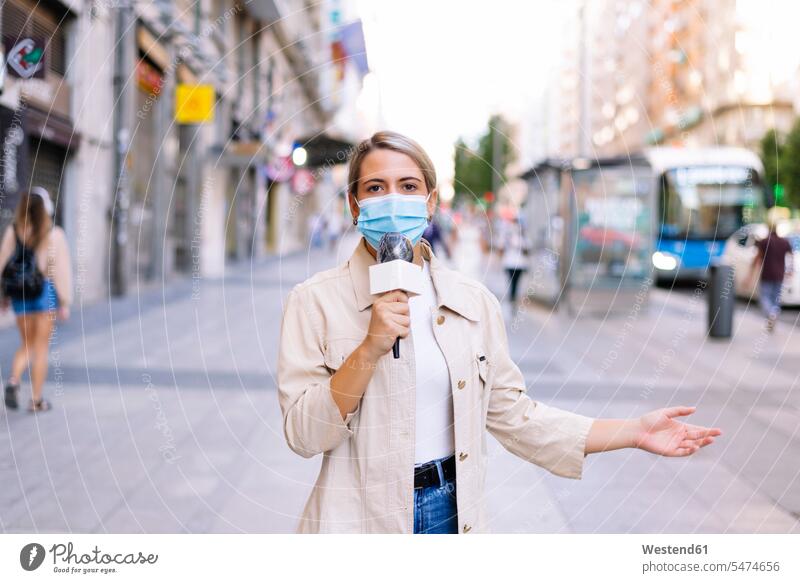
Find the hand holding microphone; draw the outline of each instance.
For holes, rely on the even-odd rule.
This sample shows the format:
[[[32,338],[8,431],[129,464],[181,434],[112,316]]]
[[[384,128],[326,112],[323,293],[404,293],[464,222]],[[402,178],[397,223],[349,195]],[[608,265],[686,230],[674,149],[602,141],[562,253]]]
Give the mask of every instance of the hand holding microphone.
[[[367,338],[365,342],[374,356],[375,360],[387,353],[397,342],[397,338],[406,338],[410,331],[410,314],[407,294],[401,290],[394,290],[384,294],[373,303]]]
[[[388,232],[381,237],[377,252],[379,263],[370,267],[370,290],[373,295],[382,294],[373,304],[368,340],[377,355],[382,357],[392,346],[394,359],[399,358],[399,338],[405,338],[410,330],[410,315],[408,300],[408,293],[420,294],[422,287],[422,270],[413,263],[413,247],[409,238],[400,233]]]

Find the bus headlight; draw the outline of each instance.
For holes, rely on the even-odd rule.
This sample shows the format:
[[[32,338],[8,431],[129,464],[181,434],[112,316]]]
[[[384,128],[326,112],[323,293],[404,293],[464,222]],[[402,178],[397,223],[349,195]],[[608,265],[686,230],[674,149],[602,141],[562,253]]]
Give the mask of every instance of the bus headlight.
[[[658,251],[652,254],[652,262],[655,268],[660,270],[669,271],[675,270],[678,265],[678,261],[675,256],[662,252]]]

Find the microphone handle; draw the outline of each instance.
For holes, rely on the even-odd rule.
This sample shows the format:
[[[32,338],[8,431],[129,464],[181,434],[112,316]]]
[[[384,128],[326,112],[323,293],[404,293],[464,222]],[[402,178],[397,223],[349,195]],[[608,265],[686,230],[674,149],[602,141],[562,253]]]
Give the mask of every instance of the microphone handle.
[[[399,336],[398,339],[397,337],[393,346],[393,356],[395,359],[399,359]]]

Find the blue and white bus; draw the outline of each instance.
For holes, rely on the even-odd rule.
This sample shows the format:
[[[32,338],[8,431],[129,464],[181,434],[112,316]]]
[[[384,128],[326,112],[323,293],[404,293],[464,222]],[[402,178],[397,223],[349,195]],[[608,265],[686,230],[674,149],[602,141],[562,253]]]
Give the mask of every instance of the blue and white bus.
[[[703,279],[710,265],[719,261],[727,238],[746,224],[763,220],[766,209],[773,203],[763,181],[763,166],[757,155],[747,149],[732,147],[694,148],[648,148],[644,153],[656,179],[656,241],[652,259],[657,279],[662,282],[677,279]]]
[[[763,168],[759,158],[749,150],[731,147],[697,148],[648,148],[637,155],[594,159],[544,160],[522,175],[529,185],[525,212],[531,245],[530,264],[525,285],[529,295],[554,306],[566,301],[568,305],[600,305],[605,311],[610,304],[605,295],[624,306],[630,291],[638,294],[648,281],[668,282],[677,279],[705,279],[709,267],[719,260],[727,239],[744,225],[762,221],[772,201],[762,182]]]

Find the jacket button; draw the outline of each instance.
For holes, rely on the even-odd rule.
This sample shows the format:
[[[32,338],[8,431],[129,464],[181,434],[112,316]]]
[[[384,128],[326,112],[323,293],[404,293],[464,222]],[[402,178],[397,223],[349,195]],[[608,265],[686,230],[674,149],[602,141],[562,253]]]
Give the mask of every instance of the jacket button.
[[[468,454],[464,452],[460,452],[459,455],[459,460],[461,461],[465,460],[468,456]]]
[[[469,525],[465,523],[463,527],[463,532],[466,533],[470,531],[472,527]]]
[[[464,388],[466,384],[465,380],[461,379],[462,380],[459,380],[457,385],[459,390]]]
[[[439,315],[437,319],[437,323],[438,325],[442,325],[443,324],[445,320],[445,316],[443,315]]]

